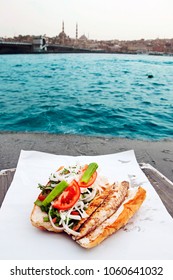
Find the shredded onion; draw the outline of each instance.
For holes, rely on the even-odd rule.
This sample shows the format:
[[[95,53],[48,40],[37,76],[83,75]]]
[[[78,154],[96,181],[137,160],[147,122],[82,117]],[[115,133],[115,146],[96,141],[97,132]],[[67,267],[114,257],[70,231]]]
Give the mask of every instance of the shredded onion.
[[[85,212],[84,207],[86,207],[86,206],[83,201],[78,201],[74,206],[74,207],[80,214],[82,218],[84,218],[88,217],[87,213]]]
[[[78,236],[80,233],[73,230],[69,228],[68,224],[66,224],[63,220],[63,227],[66,232],[73,235],[74,236]]]
[[[91,192],[82,199],[84,202],[89,202],[96,196],[97,190],[95,187],[92,192]]]

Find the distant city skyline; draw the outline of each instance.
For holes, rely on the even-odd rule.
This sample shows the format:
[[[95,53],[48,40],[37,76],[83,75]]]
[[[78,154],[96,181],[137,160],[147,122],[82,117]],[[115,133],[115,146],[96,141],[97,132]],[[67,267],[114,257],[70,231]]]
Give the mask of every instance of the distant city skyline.
[[[173,7],[173,0],[147,0],[143,1],[137,0],[89,0],[85,1],[79,0],[51,0],[47,1],[33,0],[0,0],[0,37],[12,37],[20,35],[43,35],[45,34],[50,37],[58,35],[62,29],[62,21],[64,21],[64,32],[72,38],[76,37],[76,24],[78,24],[78,33],[79,37],[84,34],[90,39],[103,40],[110,40],[114,39],[123,40],[138,40],[142,38],[146,39],[165,38],[173,38],[173,19],[172,15]]]

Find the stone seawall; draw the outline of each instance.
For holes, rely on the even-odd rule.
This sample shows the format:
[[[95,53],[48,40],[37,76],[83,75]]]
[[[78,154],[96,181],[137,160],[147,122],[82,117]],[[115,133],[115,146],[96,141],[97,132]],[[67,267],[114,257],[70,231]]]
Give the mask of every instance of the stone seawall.
[[[124,138],[107,138],[70,135],[66,135],[31,133],[0,133],[0,170],[16,167],[20,152],[21,149],[26,150],[33,150],[55,154],[70,155],[95,155],[115,153],[133,149],[135,152],[138,162],[144,162],[150,164],[166,176],[169,180],[173,181],[173,140],[157,141],[146,141],[132,140]]]

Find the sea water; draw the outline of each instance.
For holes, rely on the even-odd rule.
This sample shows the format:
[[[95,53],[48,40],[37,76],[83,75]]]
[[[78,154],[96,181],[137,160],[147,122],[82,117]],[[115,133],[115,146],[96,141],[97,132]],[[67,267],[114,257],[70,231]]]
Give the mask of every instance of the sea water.
[[[173,57],[167,56],[133,55],[117,54],[30,54],[26,55],[0,55],[0,131],[42,132],[62,134],[72,134],[96,136],[117,137],[125,137],[135,139],[150,139],[155,140],[167,138],[173,138]]]

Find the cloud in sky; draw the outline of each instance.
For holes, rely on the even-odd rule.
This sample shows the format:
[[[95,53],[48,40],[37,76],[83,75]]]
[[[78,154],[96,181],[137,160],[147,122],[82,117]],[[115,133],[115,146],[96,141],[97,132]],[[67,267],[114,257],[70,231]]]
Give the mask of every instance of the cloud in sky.
[[[123,39],[160,38],[173,38],[173,18],[172,14],[173,8],[173,0],[47,0],[0,0],[0,36],[12,36],[21,34],[40,35],[46,34],[49,36],[57,36],[61,30],[62,21],[64,20],[66,34],[71,37],[75,37],[75,28],[76,22],[78,22],[79,30],[79,35],[85,34],[87,36],[93,39]]]

